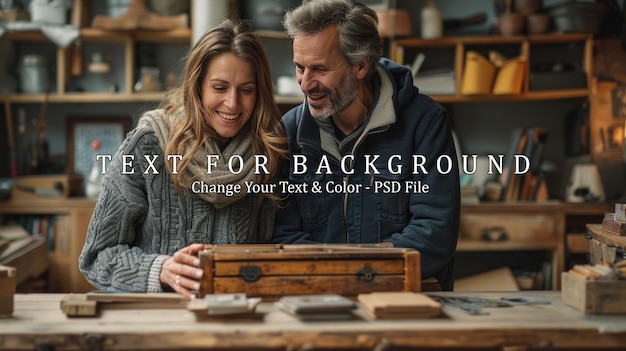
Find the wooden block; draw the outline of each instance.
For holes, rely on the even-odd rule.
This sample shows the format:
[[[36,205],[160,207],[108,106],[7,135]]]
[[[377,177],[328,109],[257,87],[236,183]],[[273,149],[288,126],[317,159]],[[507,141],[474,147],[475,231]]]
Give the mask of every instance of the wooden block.
[[[439,316],[442,312],[442,305],[426,295],[420,293],[406,292],[375,292],[377,293],[363,294],[358,295],[358,299],[367,314],[371,317],[377,319],[409,319],[430,318]]]
[[[16,286],[16,269],[12,267],[4,266],[0,266],[0,319],[5,318],[11,318],[13,313],[14,297]]]
[[[85,294],[70,294],[63,297],[60,303],[60,307],[63,312],[69,317],[76,317],[95,316],[97,312],[97,301],[88,301]]]
[[[614,280],[610,281],[604,280],[598,281],[586,280],[567,272],[562,272],[562,300],[566,304],[585,314],[626,314],[626,304],[623,303],[626,299],[626,280]]]
[[[602,222],[602,230],[605,232],[621,236],[626,236],[626,222],[615,220],[615,213],[606,213],[604,218]]]

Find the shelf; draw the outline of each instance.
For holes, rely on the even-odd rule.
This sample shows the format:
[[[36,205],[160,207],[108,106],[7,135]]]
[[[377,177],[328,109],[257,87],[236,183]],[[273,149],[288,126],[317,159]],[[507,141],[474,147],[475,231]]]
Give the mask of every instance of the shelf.
[[[437,70],[454,70],[454,88],[447,89],[456,93],[449,95],[439,95],[429,92],[427,78],[423,78],[423,92],[441,103],[487,102],[510,101],[534,101],[587,98],[591,95],[593,38],[590,34],[574,34],[555,33],[549,34],[522,36],[485,36],[447,37],[435,39],[409,38],[393,40],[390,44],[390,59],[403,64],[411,64],[419,52],[426,55],[420,71]],[[518,94],[503,95],[487,94],[494,89],[487,87],[474,88],[474,84],[470,84],[473,91],[479,90],[488,93],[483,95],[462,94],[467,88],[464,79],[472,83],[480,80],[482,71],[470,73],[466,78],[467,51],[474,51],[480,56],[487,58],[493,50],[498,51],[507,60],[519,58],[520,68],[515,79],[511,78],[511,87],[507,88],[501,80],[498,88]],[[533,79],[535,73],[546,73],[532,71],[538,62],[552,56],[560,48],[572,48],[573,51],[564,51],[561,55],[573,60],[571,73],[577,73],[583,77],[567,86],[551,85],[549,90],[544,77]],[[495,72],[492,85],[497,81],[498,68],[494,68]],[[436,88],[429,91],[437,92]],[[491,79],[488,74],[486,79]]]
[[[59,94],[53,93],[49,95],[48,103],[90,103],[113,102],[157,102],[162,100],[164,93],[160,92],[154,93],[67,93]],[[42,103],[45,98],[45,94],[16,94],[12,95],[0,96],[0,103]],[[277,104],[290,105],[295,105],[299,104],[303,101],[303,97],[297,96],[285,96],[275,95]]]
[[[191,37],[191,28],[180,28],[166,31],[146,30],[105,30],[93,28],[84,28],[80,30],[80,39],[91,42],[122,42],[128,39],[136,41],[167,43],[190,43]],[[3,39],[14,41],[50,41],[41,31],[24,31],[22,32],[8,32],[4,34]]]
[[[165,94],[157,92],[158,93],[132,93],[128,94],[124,93],[78,93],[50,94],[48,102],[53,103],[89,103],[112,102],[135,102],[160,101]],[[16,94],[7,96],[0,97],[0,101],[7,103],[42,103],[45,98],[45,94]]]
[[[182,28],[165,31],[145,30],[134,30],[130,31],[114,30],[106,30],[91,28],[81,29],[81,39],[91,42],[122,42],[128,39],[134,40],[132,41],[166,43],[190,43],[191,39],[191,30],[188,28]]]
[[[485,102],[508,101],[532,101],[555,100],[563,99],[584,98],[588,97],[591,92],[587,89],[571,89],[567,90],[556,90],[529,92],[518,95],[465,95],[428,95],[433,99],[441,103],[464,102]]]
[[[556,241],[549,242],[551,241],[510,241],[492,242],[480,240],[458,239],[457,251],[520,251],[529,250],[527,251],[543,250],[554,250],[558,247]]]
[[[458,44],[471,45],[497,45],[520,44],[526,41],[533,44],[546,43],[558,43],[581,42],[585,41],[591,38],[591,34],[577,34],[555,33],[553,34],[547,34],[523,36],[477,36],[455,37],[446,37],[434,39],[411,38],[399,39],[394,40],[395,44],[400,46],[423,47],[452,47]]]

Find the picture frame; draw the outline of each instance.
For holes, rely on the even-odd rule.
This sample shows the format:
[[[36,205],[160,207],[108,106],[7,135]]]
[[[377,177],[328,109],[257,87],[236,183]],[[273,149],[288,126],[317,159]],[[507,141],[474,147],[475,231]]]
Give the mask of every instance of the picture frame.
[[[92,140],[98,140],[100,143],[100,147],[96,154],[104,154],[113,156],[117,151],[122,143],[126,135],[131,129],[132,119],[128,116],[100,117],[84,117],[72,116],[67,118],[67,154],[66,173],[71,174],[80,174],[87,178],[93,165],[94,151],[91,146]]]

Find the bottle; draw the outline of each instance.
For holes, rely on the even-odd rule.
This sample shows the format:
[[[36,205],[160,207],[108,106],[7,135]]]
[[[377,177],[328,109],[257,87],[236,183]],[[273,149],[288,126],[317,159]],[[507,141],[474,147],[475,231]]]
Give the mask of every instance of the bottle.
[[[443,25],[441,13],[439,9],[434,2],[434,0],[428,0],[428,1],[421,11],[421,34],[422,38],[426,39],[430,39],[439,38],[443,36]]]
[[[94,150],[93,157],[93,162],[92,167],[86,183],[86,196],[90,198],[97,198],[99,194],[101,189],[101,185],[103,174],[100,169],[100,161],[96,157],[97,151],[100,147],[100,142],[97,140],[93,140],[90,147]]]

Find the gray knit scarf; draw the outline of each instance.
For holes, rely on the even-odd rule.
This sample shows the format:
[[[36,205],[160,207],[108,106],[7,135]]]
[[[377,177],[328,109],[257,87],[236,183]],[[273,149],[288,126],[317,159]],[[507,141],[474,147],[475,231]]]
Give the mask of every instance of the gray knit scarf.
[[[254,180],[254,160],[252,148],[251,126],[247,122],[237,135],[232,138],[222,151],[215,140],[208,138],[204,140],[201,147],[193,156],[182,177],[185,184],[189,185],[196,181],[201,181],[209,186],[221,184],[240,184],[242,190],[230,197],[218,192],[204,192],[197,195],[217,208],[223,208],[239,200],[247,195],[245,182]],[[177,120],[184,118],[184,113],[181,112],[175,115],[166,115],[162,109],[145,112],[138,122],[137,128],[148,128],[154,131],[163,150],[170,138],[171,129]],[[218,155],[217,166],[213,166],[211,175],[207,173],[207,155]],[[233,173],[229,168],[228,164],[231,157]],[[243,165],[239,162],[239,158],[232,156],[240,156],[243,161]],[[185,149],[189,149],[192,145],[187,145]],[[165,159],[167,163],[167,154]]]

